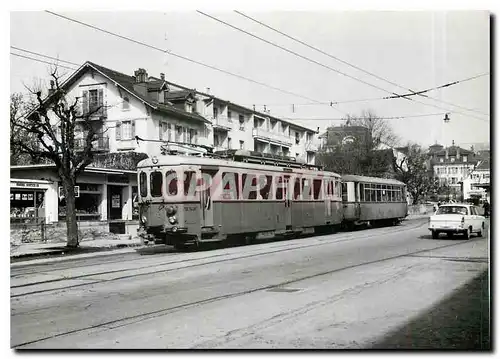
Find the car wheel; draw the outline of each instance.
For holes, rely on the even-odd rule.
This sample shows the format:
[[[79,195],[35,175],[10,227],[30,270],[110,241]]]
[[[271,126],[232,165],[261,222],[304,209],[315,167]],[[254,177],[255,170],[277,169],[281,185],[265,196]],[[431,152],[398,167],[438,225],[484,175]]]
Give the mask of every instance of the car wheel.
[[[482,233],[484,230],[484,221],[481,226],[481,228],[478,232],[477,235],[478,237],[482,237]]]
[[[471,235],[470,229],[469,228],[465,230],[464,233],[464,238],[467,240],[469,240]]]
[[[439,232],[438,232],[434,230],[432,232],[432,238],[434,239],[438,239],[439,237]]]

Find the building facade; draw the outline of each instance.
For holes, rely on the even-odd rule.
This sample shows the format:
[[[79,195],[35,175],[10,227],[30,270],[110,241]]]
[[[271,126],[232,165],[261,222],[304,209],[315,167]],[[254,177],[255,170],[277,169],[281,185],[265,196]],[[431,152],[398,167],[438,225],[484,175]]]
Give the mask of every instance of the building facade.
[[[437,144],[429,147],[428,153],[430,166],[430,175],[438,179],[441,191],[439,200],[463,200],[463,196],[462,189],[464,181],[475,167],[478,161],[473,151],[467,150],[455,145],[453,141],[452,146],[447,147]]]
[[[463,196],[464,200],[470,200],[474,201],[478,203],[485,200],[491,203],[490,196],[490,191],[491,187],[490,182],[490,159],[485,159],[480,161],[477,165],[468,175],[463,181]]]

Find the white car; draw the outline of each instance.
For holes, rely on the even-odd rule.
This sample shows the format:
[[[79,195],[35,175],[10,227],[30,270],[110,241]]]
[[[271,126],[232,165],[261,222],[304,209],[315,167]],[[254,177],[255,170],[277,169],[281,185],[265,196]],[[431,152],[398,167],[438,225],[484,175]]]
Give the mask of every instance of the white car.
[[[446,233],[450,237],[458,233],[462,234],[466,239],[470,239],[471,233],[477,233],[477,237],[481,237],[484,229],[486,219],[480,213],[478,208],[472,205],[464,204],[447,204],[445,205],[441,205],[434,215],[429,218],[429,225],[428,227],[432,234],[432,239],[437,239],[440,233]]]

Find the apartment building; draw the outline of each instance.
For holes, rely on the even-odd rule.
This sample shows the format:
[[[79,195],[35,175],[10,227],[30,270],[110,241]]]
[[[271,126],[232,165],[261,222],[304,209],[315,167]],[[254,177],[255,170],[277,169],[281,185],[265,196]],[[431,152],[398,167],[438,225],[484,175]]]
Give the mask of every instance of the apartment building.
[[[446,147],[439,144],[435,144],[429,147],[428,153],[430,166],[432,176],[438,179],[441,186],[448,186],[450,189],[450,196],[454,199],[460,199],[462,192],[462,186],[464,179],[466,179],[474,168],[478,161],[473,151],[464,149],[455,145],[453,140],[452,146]]]

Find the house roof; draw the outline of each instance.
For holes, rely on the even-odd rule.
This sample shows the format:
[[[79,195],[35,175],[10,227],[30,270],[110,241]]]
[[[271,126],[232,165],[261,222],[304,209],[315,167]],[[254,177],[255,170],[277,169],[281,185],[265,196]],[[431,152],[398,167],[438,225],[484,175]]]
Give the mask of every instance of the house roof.
[[[202,116],[194,113],[190,113],[176,108],[168,104],[162,104],[141,94],[134,90],[135,76],[127,75],[122,73],[88,61],[73,74],[70,77],[62,86],[67,86],[74,82],[78,79],[78,75],[90,67],[97,71],[120,87],[153,109],[168,113],[183,116],[195,120],[210,123],[210,122]],[[154,79],[153,81],[147,83],[148,90],[160,89],[165,82],[161,80]]]
[[[475,169],[476,170],[490,170],[490,160],[489,158],[481,161],[480,161]]]
[[[458,146],[449,146],[451,147],[441,149],[437,151],[429,151],[438,156],[445,156],[447,150],[449,156],[456,156],[458,151],[460,152],[460,155],[472,155],[473,153],[472,151],[464,149]]]
[[[170,91],[165,94],[165,99],[172,101],[170,100],[186,99],[190,96],[192,96],[194,91],[186,90],[180,90],[178,91]]]

